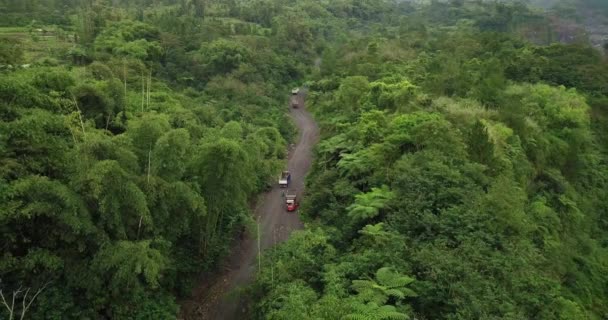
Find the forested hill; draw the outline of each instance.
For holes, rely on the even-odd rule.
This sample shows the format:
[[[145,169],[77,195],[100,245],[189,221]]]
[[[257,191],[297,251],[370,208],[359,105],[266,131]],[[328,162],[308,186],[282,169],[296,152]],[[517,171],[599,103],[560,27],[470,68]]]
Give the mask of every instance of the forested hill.
[[[189,295],[198,275],[215,267],[220,257],[225,256],[234,234],[250,222],[249,203],[272,182],[283,166],[288,144],[295,130],[285,114],[291,84],[307,72],[309,56],[301,50],[283,44],[295,38],[291,33],[295,20],[288,13],[272,12],[273,24],[264,13],[265,5],[255,1],[237,9],[236,4],[194,1],[0,1],[0,212],[0,291],[8,304],[0,304],[0,318],[51,319],[172,319],[178,314],[178,299]]]
[[[177,301],[189,295],[198,275],[217,267],[235,234],[251,223],[249,204],[273,181],[285,162],[286,145],[294,139],[294,129],[286,114],[288,90],[305,82],[308,87],[307,107],[314,112],[323,132],[300,212],[308,228],[267,253],[251,292],[254,302],[251,318],[268,319],[603,319],[608,313],[608,184],[606,119],[608,70],[605,58],[582,38],[571,44],[540,45],[557,39],[555,30],[545,27],[549,17],[518,2],[349,0],[0,0],[0,232],[2,236],[0,266],[0,319],[173,319],[179,313]]]
[[[533,45],[558,38],[546,24],[553,18],[521,5],[457,1],[430,1],[422,5],[387,7],[387,12],[400,12],[398,16],[366,30],[350,30],[349,39],[324,50],[320,70],[312,75],[309,100],[324,135],[316,150],[316,161],[307,183],[307,195],[302,211],[309,227],[269,253],[251,295],[257,298],[255,316],[260,319],[602,319],[608,314],[608,205],[608,180],[606,126],[607,63],[601,52],[590,47],[583,37],[571,44]]]

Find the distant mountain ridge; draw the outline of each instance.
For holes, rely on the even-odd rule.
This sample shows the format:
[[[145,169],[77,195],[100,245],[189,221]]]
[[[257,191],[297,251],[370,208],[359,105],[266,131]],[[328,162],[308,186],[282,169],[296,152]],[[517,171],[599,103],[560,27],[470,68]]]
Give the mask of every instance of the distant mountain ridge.
[[[556,37],[555,41],[563,43],[570,43],[583,41],[587,41],[596,48],[604,52],[604,48],[608,43],[608,1],[604,0],[530,0],[528,1],[523,1],[546,12]],[[504,0],[504,2],[522,2],[522,0]]]

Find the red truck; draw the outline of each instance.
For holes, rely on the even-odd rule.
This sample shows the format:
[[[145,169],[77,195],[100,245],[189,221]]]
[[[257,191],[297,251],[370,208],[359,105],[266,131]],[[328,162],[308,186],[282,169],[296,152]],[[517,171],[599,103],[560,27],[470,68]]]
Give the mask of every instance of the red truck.
[[[291,212],[296,211],[299,205],[295,192],[291,193],[288,191],[286,197],[285,195],[286,203],[286,208],[288,212]]]

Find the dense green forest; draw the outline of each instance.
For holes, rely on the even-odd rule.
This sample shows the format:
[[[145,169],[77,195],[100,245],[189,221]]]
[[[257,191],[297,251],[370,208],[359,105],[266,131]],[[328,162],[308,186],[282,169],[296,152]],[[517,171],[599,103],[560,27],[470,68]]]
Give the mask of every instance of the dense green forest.
[[[323,139],[316,149],[316,162],[307,182],[304,216],[308,222],[307,230],[295,233],[288,241],[268,254],[251,296],[263,296],[257,300],[257,318],[264,319],[602,319],[608,316],[608,204],[608,182],[606,126],[607,64],[601,53],[585,44],[535,46],[522,37],[528,27],[545,20],[538,12],[521,5],[452,1],[448,5],[434,2],[422,7],[386,6],[382,18],[365,30],[351,29],[349,39],[324,50],[322,68],[311,76],[310,86],[314,112],[322,127]]]
[[[544,13],[521,2],[449,1],[333,0],[0,0],[0,231],[3,236],[0,264],[0,319],[172,319],[178,315],[178,300],[188,296],[200,272],[213,270],[228,251],[234,235],[251,223],[250,205],[283,167],[287,144],[295,138],[295,130],[286,114],[288,89],[304,82],[309,87],[308,105],[323,130],[300,213],[308,226],[268,253],[250,292],[255,302],[254,319],[601,319],[608,317],[608,119],[608,65],[602,53],[584,42],[542,45],[529,41],[532,29],[545,43],[556,39]],[[602,1],[588,0],[588,5],[603,5]]]
[[[283,33],[273,33],[271,28],[286,29],[285,24],[264,25],[228,17],[230,8],[219,3],[175,1],[1,1],[0,34],[0,232],[3,236],[0,264],[0,288],[8,304],[0,309],[0,319],[10,319],[8,307],[17,319],[37,292],[41,292],[27,311],[27,319],[173,319],[178,311],[177,298],[189,295],[194,277],[206,270],[211,270],[228,248],[234,233],[250,222],[249,203],[283,167],[287,141],[291,141],[295,131],[285,113],[288,85],[306,72],[303,63],[291,56],[292,50],[279,46]]]

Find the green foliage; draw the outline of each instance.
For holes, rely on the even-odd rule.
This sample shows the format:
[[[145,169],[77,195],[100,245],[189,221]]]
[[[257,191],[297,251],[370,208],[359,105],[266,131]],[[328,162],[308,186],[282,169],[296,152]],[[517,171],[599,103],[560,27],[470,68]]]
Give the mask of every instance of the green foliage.
[[[314,69],[308,95],[324,136],[316,149],[316,158],[308,183],[302,210],[310,228],[325,234],[335,250],[331,259],[313,273],[299,274],[299,263],[285,269],[284,259],[268,254],[274,269],[266,267],[258,278],[259,318],[289,310],[299,317],[330,319],[486,319],[600,319],[607,311],[603,305],[606,267],[605,231],[591,231],[605,220],[605,206],[592,199],[605,196],[606,182],[603,163],[607,158],[603,133],[604,94],[606,64],[595,50],[584,44],[537,46],[525,40],[525,31],[546,18],[520,4],[464,1],[436,2],[425,4],[402,3],[392,9],[399,12],[399,19],[385,13],[382,23],[368,23],[362,32],[354,18],[349,22],[348,40],[332,42],[323,52],[320,70]],[[351,17],[367,2],[334,2],[326,10]],[[285,294],[280,287],[294,284],[302,292]],[[294,245],[289,241],[274,250],[280,252]],[[275,271],[274,282],[270,281],[268,268]],[[271,303],[282,292],[279,305]]]
[[[59,116],[43,110],[37,109],[11,122],[2,123],[0,128],[3,132],[4,157],[1,161],[3,178],[13,179],[31,174],[37,174],[57,177],[62,175],[66,167],[66,153],[71,145],[68,139],[70,133],[64,125],[63,119]]]
[[[163,134],[156,142],[151,157],[150,162],[154,161],[151,169],[154,174],[168,181],[181,180],[182,177],[186,170],[186,166],[190,149],[190,135],[186,129],[175,129]]]
[[[493,143],[488,133],[488,130],[484,123],[478,120],[471,129],[469,136],[468,147],[471,160],[490,166],[494,163],[495,152],[495,148]]]
[[[574,172],[578,156],[591,145],[589,122],[588,107],[583,97],[577,94],[575,90],[567,90],[563,87],[555,88],[545,85],[535,85],[533,86],[513,86],[507,89],[507,94],[512,103],[508,104],[506,115],[508,120],[517,131],[524,136],[523,144],[529,157],[537,167],[542,168],[548,165],[561,169],[568,177]],[[533,110],[527,117],[518,112],[519,107]]]
[[[357,110],[360,106],[360,100],[368,90],[369,84],[366,78],[359,76],[349,77],[344,79],[340,85],[339,89],[336,95],[337,102],[340,108],[343,110],[344,114],[352,114],[352,112]]]
[[[391,270],[390,268],[385,267],[379,269],[376,273],[375,280],[353,280],[352,287],[357,293],[357,298],[366,303],[372,303],[376,305],[385,305],[391,297],[398,301],[408,297],[417,296],[414,292],[406,286],[414,281],[412,278],[398,274]]]
[[[248,219],[249,202],[274,179],[284,164],[287,146],[296,136],[291,119],[284,113],[288,89],[307,84],[307,108],[314,112],[323,132],[300,212],[309,227],[263,255],[255,288],[258,319],[601,319],[607,312],[607,197],[605,110],[608,82],[607,63],[599,51],[585,43],[534,45],[552,40],[562,18],[604,7],[597,1],[571,2],[552,11],[553,18],[517,2],[467,1],[223,1],[0,1],[0,231],[5,238],[0,265],[1,291],[44,288],[25,317],[35,319],[175,319],[179,309],[176,302],[188,295],[197,276],[214,268]],[[0,318],[9,318],[3,307]]]
[[[22,62],[23,58],[23,50],[18,42],[13,40],[5,39],[0,39],[0,65],[14,65]]]
[[[128,130],[127,134],[130,138],[142,168],[147,168],[150,160],[151,154],[159,138],[169,130],[171,126],[166,115],[151,114],[147,114],[142,117],[130,121],[128,125],[130,130]],[[159,148],[162,148],[163,141],[161,142]]]
[[[267,316],[268,319],[275,319],[279,320],[284,319],[302,319],[300,320],[310,319],[311,315],[308,311],[310,305],[315,303],[317,298],[315,292],[309,287],[301,281],[293,283],[288,283],[277,290],[276,297],[272,303],[274,308],[280,307],[269,312]]]
[[[394,195],[388,188],[386,185],[381,188],[372,188],[371,192],[363,194],[355,195],[355,203],[347,208],[349,217],[358,220],[363,220],[376,217],[379,213],[379,211],[385,207],[387,203],[393,199]]]
[[[160,31],[152,26],[136,21],[125,20],[118,23],[112,24],[103,30],[99,36],[95,40],[94,47],[99,51],[109,53],[120,56],[124,56],[147,61],[160,58],[162,54],[162,49],[158,42],[160,39]]]
[[[200,59],[201,69],[206,77],[210,77],[214,75],[230,73],[232,71],[239,68],[240,65],[247,62],[251,54],[246,47],[236,42],[220,39],[212,42],[203,44],[200,50]]]
[[[397,83],[387,83],[380,81],[370,83],[370,87],[369,101],[375,106],[381,109],[390,110],[394,110],[397,108],[402,108],[407,107],[410,101],[412,101],[415,96],[416,90],[416,86],[405,80]]]
[[[34,319],[93,319],[97,318],[136,319],[176,318],[178,312],[177,299],[189,295],[196,276],[215,267],[234,235],[248,220],[249,202],[283,166],[287,141],[295,136],[295,131],[281,107],[288,83],[302,74],[301,67],[286,53],[275,52],[270,29],[236,19],[204,19],[219,12],[202,1],[194,2],[193,15],[173,10],[174,2],[79,2],[70,0],[43,4],[37,1],[9,2],[0,13],[2,23],[29,24],[27,28],[3,28],[0,32],[0,140],[0,230],[6,238],[0,269],[3,294],[20,288],[33,291],[48,285],[36,298],[26,317]],[[230,12],[235,15],[240,12],[232,2]],[[3,306],[0,318],[9,317]],[[15,302],[21,307],[23,294]],[[57,22],[62,27],[45,25]]]
[[[306,11],[294,10],[288,10],[273,18],[273,30],[276,35],[276,40],[278,41],[287,48],[298,54],[299,56],[304,57],[310,53],[313,42],[313,37],[310,19]]]
[[[398,312],[395,307],[390,305],[386,305],[380,306],[372,302],[366,304],[360,303],[354,303],[353,306],[355,313],[348,314],[342,319],[355,320],[405,320],[410,318],[405,314]]]
[[[42,69],[35,74],[32,80],[32,85],[44,91],[49,92],[54,91],[59,94],[67,91],[75,84],[75,80],[73,79],[72,75],[65,71],[61,70],[46,70]]]
[[[90,217],[83,204],[71,190],[57,181],[52,181],[45,177],[33,176],[15,181],[11,186],[11,192],[8,197],[3,217],[3,223],[11,223],[15,228],[24,226],[18,221],[37,220],[52,220],[55,229],[48,232],[28,228],[28,232],[35,232],[34,237],[46,236],[45,246],[58,247],[61,242],[73,242],[77,240],[77,236],[92,232]],[[47,224],[46,228],[51,227]]]
[[[330,262],[334,257],[335,253],[335,249],[328,241],[328,236],[324,231],[316,229],[300,231],[294,232],[285,245],[275,252],[271,252],[267,260],[272,261],[274,265],[275,281],[278,283],[294,281],[296,279],[300,279],[317,284],[321,281],[318,272],[323,269],[325,263]],[[271,275],[268,269],[264,268],[263,279],[265,285],[272,285],[272,280]]]
[[[147,241],[136,242],[120,241],[110,246],[104,247],[97,253],[92,262],[93,268],[96,269],[103,278],[108,277],[108,289],[115,294],[123,290],[136,290],[137,286],[142,282],[152,288],[158,287],[161,274],[163,269],[167,267],[167,262],[161,251],[150,247],[151,241]]]
[[[113,239],[136,239],[142,227],[146,229],[151,227],[151,219],[144,193],[129,178],[128,173],[124,171],[116,161],[110,160],[105,160],[97,163],[87,171],[83,181],[79,181],[79,191],[83,196],[89,208],[100,214],[94,218],[97,225]]]
[[[206,247],[214,245],[226,232],[230,233],[234,225],[241,217],[247,207],[247,197],[253,190],[253,174],[254,170],[250,165],[250,160],[247,154],[237,142],[222,138],[214,142],[209,142],[200,146],[190,165],[193,177],[200,187],[207,206],[208,213],[206,218],[203,250],[210,250]]]
[[[94,83],[85,83],[77,86],[73,89],[72,94],[75,104],[74,108],[78,108],[79,112],[82,112],[85,118],[93,120],[96,128],[107,128],[112,117],[124,109],[124,97],[120,83],[113,81],[101,81]]]

